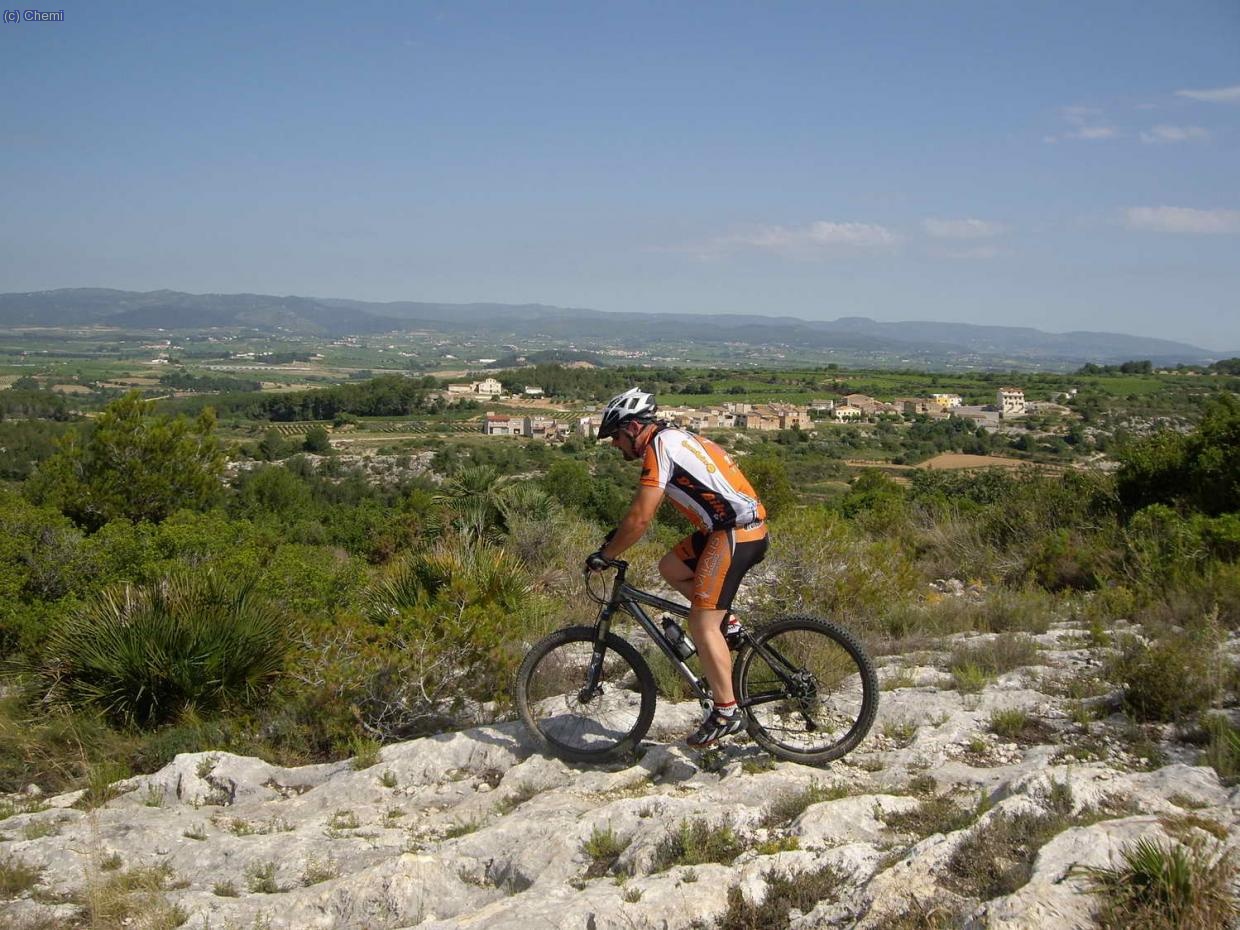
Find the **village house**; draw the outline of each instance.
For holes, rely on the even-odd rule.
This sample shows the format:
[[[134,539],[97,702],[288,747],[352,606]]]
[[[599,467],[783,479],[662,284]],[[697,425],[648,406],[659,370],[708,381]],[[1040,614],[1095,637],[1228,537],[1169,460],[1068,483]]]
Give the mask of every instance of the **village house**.
[[[942,412],[942,408],[927,398],[915,397],[896,397],[893,402],[898,411],[904,414],[915,415],[930,415]]]
[[[947,393],[931,393],[930,398],[931,402],[945,410],[962,406],[962,398],[960,395]]]
[[[465,395],[478,395],[490,397],[496,397],[502,395],[502,385],[497,379],[487,378],[480,381],[465,383],[450,383],[447,387],[447,394],[451,397],[459,397]]]
[[[842,405],[856,408],[862,411],[863,415],[869,415],[879,412],[880,407],[888,406],[867,395],[856,393],[844,396]]]
[[[505,414],[499,414],[489,410],[484,417],[483,426],[484,434],[490,436],[513,436],[518,437],[524,435],[524,418]]]
[[[1023,389],[1005,387],[998,389],[996,397],[996,405],[1002,418],[1026,415],[1026,404]]]
[[[838,422],[859,419],[864,416],[864,411],[859,407],[846,404],[839,404],[834,407],[832,413],[833,419]]]

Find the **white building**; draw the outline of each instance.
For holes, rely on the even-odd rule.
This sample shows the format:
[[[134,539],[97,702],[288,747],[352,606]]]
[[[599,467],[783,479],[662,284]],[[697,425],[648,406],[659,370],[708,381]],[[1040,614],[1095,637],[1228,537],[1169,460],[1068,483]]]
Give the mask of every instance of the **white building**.
[[[956,394],[942,393],[932,393],[930,397],[933,403],[944,409],[948,409],[962,406],[962,397]]]
[[[997,390],[996,403],[1001,417],[1023,416],[1026,412],[1026,403],[1023,390],[1017,388],[1005,387]]]

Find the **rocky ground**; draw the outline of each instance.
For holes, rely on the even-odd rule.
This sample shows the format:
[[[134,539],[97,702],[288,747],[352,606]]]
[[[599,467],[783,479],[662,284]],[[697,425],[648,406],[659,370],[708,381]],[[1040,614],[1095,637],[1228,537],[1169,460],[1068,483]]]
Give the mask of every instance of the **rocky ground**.
[[[1222,786],[1212,769],[1195,766],[1199,749],[1172,741],[1170,732],[1138,733],[1116,712],[1115,694],[1096,678],[1099,657],[1083,632],[1064,623],[1037,637],[1022,666],[962,692],[947,672],[949,648],[988,648],[993,637],[964,637],[934,651],[882,659],[884,689],[878,722],[862,747],[843,761],[818,769],[773,760],[745,739],[699,754],[678,743],[699,719],[697,705],[662,702],[642,758],[630,766],[576,767],[534,753],[519,724],[500,724],[384,747],[376,763],[360,770],[351,761],[289,769],[223,753],[184,754],[162,770],[114,785],[115,797],[98,807],[80,795],[10,799],[0,827],[0,927],[68,927],[83,911],[129,895],[129,926],[209,928],[488,928],[708,928],[726,913],[778,891],[792,895],[791,927],[1089,928],[1096,903],[1083,867],[1115,865],[1122,846],[1144,836],[1216,851],[1236,843],[1240,793]]]

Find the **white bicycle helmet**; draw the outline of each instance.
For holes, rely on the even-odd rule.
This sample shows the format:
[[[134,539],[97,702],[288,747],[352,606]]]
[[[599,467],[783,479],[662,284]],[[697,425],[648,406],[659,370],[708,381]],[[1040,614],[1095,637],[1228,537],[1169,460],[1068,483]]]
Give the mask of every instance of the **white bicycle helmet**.
[[[626,424],[632,420],[639,420],[643,422],[652,422],[657,411],[654,395],[644,392],[639,387],[633,387],[611,399],[603,409],[601,423],[598,434],[598,439],[608,439],[617,433]]]

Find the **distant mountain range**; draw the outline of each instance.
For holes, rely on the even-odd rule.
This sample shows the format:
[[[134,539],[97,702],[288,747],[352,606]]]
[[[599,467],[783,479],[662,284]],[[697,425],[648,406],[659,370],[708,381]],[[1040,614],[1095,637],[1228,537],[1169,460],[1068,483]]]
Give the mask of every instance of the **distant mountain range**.
[[[0,327],[108,326],[124,331],[245,330],[323,338],[415,330],[479,336],[510,342],[539,337],[591,350],[602,345],[649,350],[652,346],[682,343],[780,349],[868,359],[887,365],[945,363],[989,367],[1107,363],[1146,359],[1158,364],[1199,364],[1223,357],[1198,347],[1173,341],[1103,332],[1048,333],[1033,328],[919,321],[888,323],[857,316],[825,321],[752,315],[620,313],[532,304],[377,302],[247,294],[191,294],[167,290],[144,292],[88,288],[0,294]]]

